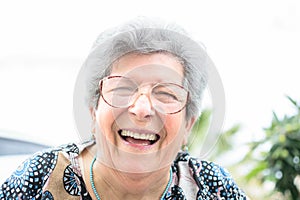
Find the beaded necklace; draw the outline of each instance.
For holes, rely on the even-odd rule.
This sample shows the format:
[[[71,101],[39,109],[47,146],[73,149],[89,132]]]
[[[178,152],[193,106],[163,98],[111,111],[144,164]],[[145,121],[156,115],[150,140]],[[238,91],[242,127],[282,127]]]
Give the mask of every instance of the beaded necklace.
[[[91,163],[90,168],[90,181],[95,197],[96,195],[97,200],[101,200],[100,196],[97,191],[94,183],[93,176],[93,166],[96,160],[96,155]],[[170,178],[166,187],[160,199],[160,200],[164,200],[163,199],[167,192],[172,182],[172,168],[170,168]]]

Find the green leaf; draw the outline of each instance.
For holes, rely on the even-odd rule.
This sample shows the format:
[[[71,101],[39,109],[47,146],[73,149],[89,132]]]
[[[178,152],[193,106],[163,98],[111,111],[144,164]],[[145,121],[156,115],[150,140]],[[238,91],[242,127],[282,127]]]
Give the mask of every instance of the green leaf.
[[[211,110],[206,109],[202,111],[201,115],[197,120],[194,125],[192,129],[191,134],[189,137],[188,145],[190,152],[192,152],[197,148],[199,144],[201,144],[208,130],[210,122],[211,114]]]
[[[273,115],[273,122],[274,120],[276,124],[277,123],[280,122],[277,115],[274,111],[272,111]]]
[[[300,107],[295,100],[293,100],[290,96],[286,95],[286,99],[287,97],[289,101],[299,109],[300,109]]]
[[[247,177],[245,177],[248,182],[251,179],[255,178],[263,171],[267,169],[267,163],[263,161],[259,163],[258,163],[255,168],[252,169],[246,176]]]

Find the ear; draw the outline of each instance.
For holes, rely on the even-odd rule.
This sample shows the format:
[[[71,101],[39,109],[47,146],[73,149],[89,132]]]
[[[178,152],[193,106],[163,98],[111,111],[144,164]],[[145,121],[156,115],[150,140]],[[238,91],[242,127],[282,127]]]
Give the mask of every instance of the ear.
[[[196,121],[196,117],[194,116],[193,116],[188,120],[186,122],[185,129],[185,133],[183,143],[182,145],[186,145],[188,142],[188,138],[192,129],[192,128]]]
[[[95,113],[96,112],[94,107],[90,107],[89,109],[91,116],[92,120],[91,125],[91,133],[95,133],[96,129],[95,131],[96,118]]]

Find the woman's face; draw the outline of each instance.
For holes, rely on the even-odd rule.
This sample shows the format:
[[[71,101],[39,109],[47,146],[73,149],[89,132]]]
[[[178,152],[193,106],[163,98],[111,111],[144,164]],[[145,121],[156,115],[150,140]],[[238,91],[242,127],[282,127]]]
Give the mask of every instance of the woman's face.
[[[166,114],[157,108],[154,102],[151,100],[149,91],[155,84],[164,82],[182,85],[183,79],[183,67],[177,59],[169,54],[161,54],[157,53],[148,55],[130,54],[122,57],[112,65],[112,69],[111,76],[120,76],[128,78],[134,82],[139,88],[139,95],[135,96],[128,107],[116,108],[109,105],[105,101],[101,95],[97,108],[92,112],[96,135],[97,151],[98,160],[107,165],[121,171],[132,172],[136,173],[154,171],[164,167],[168,167],[174,159],[182,145],[186,143],[188,134],[194,122],[194,118],[187,121],[185,115],[185,108],[176,114]],[[112,83],[103,85],[103,90],[111,91]],[[110,99],[116,98],[115,101],[120,101],[120,97],[116,97],[112,96]]]

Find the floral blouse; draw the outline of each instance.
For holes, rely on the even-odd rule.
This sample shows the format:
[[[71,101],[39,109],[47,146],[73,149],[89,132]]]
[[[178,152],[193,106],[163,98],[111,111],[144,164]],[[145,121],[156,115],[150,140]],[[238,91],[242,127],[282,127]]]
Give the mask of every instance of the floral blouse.
[[[32,199],[53,200],[53,199],[62,200],[70,199],[71,200],[90,200],[92,199],[86,188],[78,163],[78,156],[85,148],[93,143],[93,142],[82,144],[70,144],[42,151],[35,154],[30,158],[24,161],[18,168],[0,187],[0,200]],[[195,199],[199,200],[220,199],[240,199],[238,200],[246,199],[246,195],[238,187],[228,173],[221,167],[211,162],[204,161],[200,161],[192,157],[187,152],[179,152],[177,157],[172,166],[173,175],[171,184],[168,191],[162,199],[167,200],[188,200]]]

